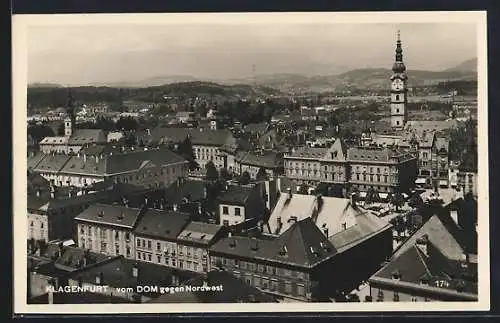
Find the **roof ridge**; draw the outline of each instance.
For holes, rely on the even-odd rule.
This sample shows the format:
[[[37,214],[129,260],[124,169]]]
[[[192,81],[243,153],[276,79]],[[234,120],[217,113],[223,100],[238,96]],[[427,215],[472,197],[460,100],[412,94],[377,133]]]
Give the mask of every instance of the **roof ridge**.
[[[428,275],[432,276],[432,274],[429,269],[426,262],[423,257],[425,256],[418,247],[414,243],[413,248],[415,248],[417,254],[420,260],[424,266]]]

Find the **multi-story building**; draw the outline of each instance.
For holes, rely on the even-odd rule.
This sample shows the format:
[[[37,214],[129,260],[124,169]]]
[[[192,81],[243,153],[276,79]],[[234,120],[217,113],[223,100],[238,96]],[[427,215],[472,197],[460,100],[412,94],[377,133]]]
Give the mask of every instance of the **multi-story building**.
[[[210,256],[212,268],[222,268],[228,272],[242,279],[249,285],[259,288],[265,292],[284,300],[303,301],[307,302],[311,301],[328,300],[337,296],[335,293],[353,289],[364,279],[369,277],[374,267],[378,268],[380,262],[389,255],[392,249],[390,243],[392,238],[389,234],[389,244],[374,238],[347,245],[343,242],[347,239],[348,231],[341,233],[331,242],[316,225],[312,218],[308,217],[300,221],[295,221],[288,229],[278,236],[266,236],[254,237],[232,236],[222,239],[214,244],[210,250]],[[364,264],[358,268],[353,268],[351,263],[360,263]],[[336,273],[341,279],[331,279],[332,273]],[[365,254],[371,254],[370,260],[366,258]]]
[[[322,182],[325,182],[335,184],[339,184],[344,187],[348,180],[348,166],[346,162],[347,148],[343,142],[339,139],[337,139],[320,160],[322,171]]]
[[[188,170],[188,162],[183,158],[167,149],[160,149],[140,150],[103,154],[88,155],[86,151],[75,155],[53,154],[45,154],[33,157],[29,164],[32,170],[38,173],[58,186],[68,186],[85,187],[99,182],[108,181],[135,184],[150,187],[158,187],[168,185],[178,178],[186,175]]]
[[[183,268],[186,270],[203,273],[207,273],[211,270],[210,266],[209,249],[217,240],[221,238],[224,233],[223,228],[219,225],[200,222],[190,222],[177,237],[178,262],[183,264]]]
[[[183,259],[181,262],[177,241],[177,237],[189,223],[189,215],[180,212],[149,209],[144,214],[138,222],[134,231],[136,254],[136,260],[152,263],[159,265],[167,266],[184,270],[187,265]]]
[[[292,179],[307,183],[317,183],[323,180],[321,164],[321,160],[327,153],[329,149],[325,148],[300,147],[290,154],[285,154],[284,159],[285,176]]]
[[[245,226],[245,223],[251,223],[259,221],[264,216],[266,207],[261,188],[257,185],[253,186],[247,186],[227,185],[219,195],[217,199],[218,204],[219,224],[225,226],[235,226],[240,225]]]
[[[141,216],[145,213],[146,209],[130,208],[118,205],[99,204],[95,204],[90,206],[74,218],[77,229],[77,242],[79,247],[88,249],[94,252],[110,255],[122,255],[129,259],[135,259],[134,230]]]
[[[28,239],[42,240],[46,242],[56,239],[73,239],[75,236],[75,229],[73,221],[76,216],[90,205],[94,203],[118,200],[119,196],[116,191],[99,192],[87,194],[75,188],[67,187],[63,188],[51,186],[48,182],[40,176],[35,174],[28,174],[28,181],[27,204],[27,232]]]
[[[381,302],[387,301],[392,302],[452,301],[478,301],[477,268],[477,255],[469,252],[466,244],[461,237],[464,234],[448,214],[433,215],[428,221],[399,247],[387,263],[368,280],[370,287],[370,296],[374,301]]]
[[[417,158],[410,152],[394,150],[387,148],[376,148],[361,147],[359,148],[350,148],[347,152],[347,160],[349,165],[350,171],[349,185],[351,189],[355,188],[361,192],[367,191],[370,187],[381,193],[408,192],[414,185],[417,175]]]
[[[273,177],[278,176],[283,174],[283,159],[281,154],[274,152],[269,152],[261,151],[259,152],[243,151],[236,156],[235,161],[235,165],[234,172],[239,175],[247,171],[252,179],[256,179],[258,173],[261,168],[265,170],[267,177]]]

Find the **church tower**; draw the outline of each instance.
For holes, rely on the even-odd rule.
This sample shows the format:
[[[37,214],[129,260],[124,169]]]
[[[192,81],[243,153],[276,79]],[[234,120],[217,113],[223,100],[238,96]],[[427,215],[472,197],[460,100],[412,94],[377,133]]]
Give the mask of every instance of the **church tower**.
[[[71,137],[74,131],[74,128],[76,124],[76,118],[74,108],[74,103],[71,92],[71,89],[69,89],[68,94],[68,99],[66,109],[66,113],[67,115],[64,121],[65,137],[69,138],[70,137]]]
[[[393,73],[390,79],[391,81],[391,100],[390,104],[391,112],[391,125],[394,130],[402,130],[408,119],[407,102],[407,79],[406,68],[403,59],[402,49],[399,30],[398,29],[397,37],[395,61],[392,68]]]

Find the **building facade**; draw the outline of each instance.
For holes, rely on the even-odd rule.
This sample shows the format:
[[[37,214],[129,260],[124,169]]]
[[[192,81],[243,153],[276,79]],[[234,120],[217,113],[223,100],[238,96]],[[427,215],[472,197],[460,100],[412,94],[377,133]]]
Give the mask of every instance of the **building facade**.
[[[95,204],[90,206],[75,218],[77,229],[77,242],[79,247],[88,249],[94,252],[113,256],[122,255],[129,259],[135,259],[134,229],[139,219],[144,212],[144,209],[130,208],[124,206],[101,204]]]

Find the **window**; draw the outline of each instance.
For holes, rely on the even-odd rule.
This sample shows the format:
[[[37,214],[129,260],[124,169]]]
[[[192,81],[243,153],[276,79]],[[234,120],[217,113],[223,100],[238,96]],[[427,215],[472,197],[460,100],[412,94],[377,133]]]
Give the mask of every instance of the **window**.
[[[157,255],[157,263],[161,263],[161,255]]]
[[[107,248],[107,246],[106,242],[101,242],[101,252],[105,252]]]
[[[297,284],[297,294],[300,296],[305,296],[305,286],[302,284]]]
[[[396,109],[396,113],[399,113],[400,110],[398,109]]]
[[[131,251],[130,247],[127,246],[126,249],[126,256],[129,257],[130,257]]]
[[[120,254],[120,247],[121,246],[117,245],[115,247],[115,254],[118,255]]]
[[[148,261],[152,261],[152,255],[150,254],[148,254]]]
[[[417,297],[411,297],[411,302],[418,302],[418,301]]]
[[[32,220],[30,223],[31,228],[32,227],[34,226],[34,222]]]
[[[290,282],[285,282],[285,293],[290,294],[292,293],[292,286]]]
[[[399,94],[396,95],[396,100],[399,100]]]
[[[241,214],[240,213],[240,209],[241,208],[237,207],[233,210],[235,210],[235,214],[236,216],[240,216]]]
[[[258,271],[262,273],[264,272],[264,265],[260,264],[258,266]]]
[[[396,121],[396,125],[399,125],[401,123],[398,121]]]
[[[395,302],[399,302],[399,294],[398,292],[394,292],[393,301]]]
[[[179,268],[182,269],[183,269],[184,265],[184,263],[185,262],[181,261],[179,263]]]
[[[228,209],[228,207],[227,206],[223,206],[223,214],[225,215],[229,214]]]
[[[125,233],[125,238],[127,241],[127,243],[130,239],[130,233],[128,232]]]
[[[227,220],[223,220],[223,226],[229,226],[229,221]]]
[[[85,230],[83,224],[80,229],[80,233],[83,234],[85,233]],[[33,222],[31,222],[31,226],[33,226]]]
[[[347,228],[347,224],[348,223],[344,222],[342,224],[342,230],[346,230]]]
[[[159,242],[158,241],[156,245],[157,249],[156,247],[157,251],[159,251],[161,250],[161,243]]]
[[[42,221],[40,224],[40,228],[43,229],[44,228],[44,224]]]
[[[141,257],[141,252],[137,252],[137,259],[139,259],[140,261]]]
[[[141,247],[141,239],[137,238],[137,247]]]

